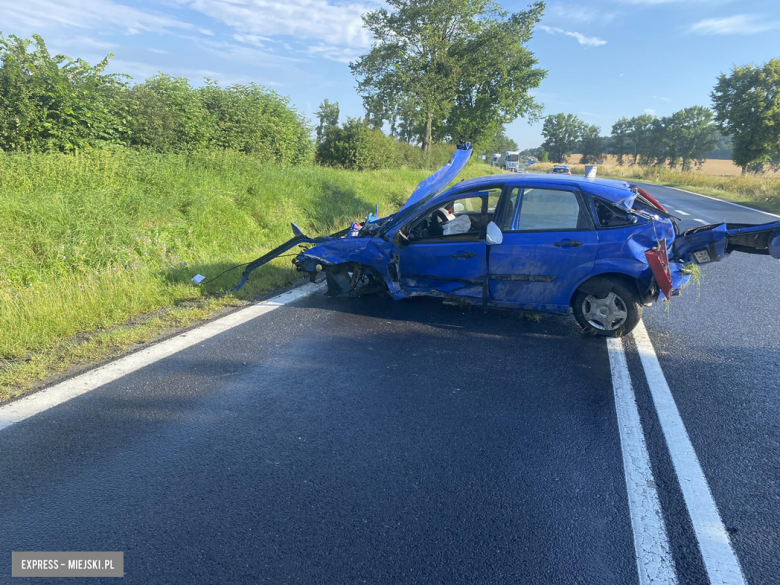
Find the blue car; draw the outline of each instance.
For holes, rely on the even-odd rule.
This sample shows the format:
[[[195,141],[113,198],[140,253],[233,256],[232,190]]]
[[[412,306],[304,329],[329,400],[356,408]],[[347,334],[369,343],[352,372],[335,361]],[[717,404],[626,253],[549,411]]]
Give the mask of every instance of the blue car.
[[[681,235],[673,218],[648,194],[621,181],[546,174],[500,174],[465,180],[446,190],[472,155],[469,146],[460,147],[447,164],[419,185],[398,213],[380,219],[370,214],[365,222],[323,238],[308,238],[293,224],[294,238],[247,266],[241,285],[256,267],[299,244],[312,244],[292,261],[300,272],[308,272],[312,280],[322,271],[326,276],[329,295],[354,295],[385,292],[397,300],[421,295],[460,299],[481,306],[573,315],[585,331],[604,336],[621,336],[631,331],[641,318],[642,306],[677,295],[690,279],[685,265],[718,261],[732,251],[765,254],[780,259],[780,222],[756,226],[718,224],[698,227]]]

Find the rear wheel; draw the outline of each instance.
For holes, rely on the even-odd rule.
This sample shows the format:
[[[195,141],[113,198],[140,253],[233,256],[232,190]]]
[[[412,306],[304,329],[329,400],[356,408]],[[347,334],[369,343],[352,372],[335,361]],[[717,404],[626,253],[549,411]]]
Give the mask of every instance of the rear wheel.
[[[574,297],[573,308],[574,314],[578,323],[586,332],[606,337],[620,337],[629,333],[635,328],[642,316],[642,307],[638,293],[622,282],[604,279],[606,286],[601,286],[599,291],[591,290],[587,292],[579,289]]]

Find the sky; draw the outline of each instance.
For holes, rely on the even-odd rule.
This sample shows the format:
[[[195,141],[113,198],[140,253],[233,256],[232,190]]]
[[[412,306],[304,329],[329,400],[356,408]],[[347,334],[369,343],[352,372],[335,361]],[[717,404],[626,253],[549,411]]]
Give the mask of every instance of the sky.
[[[189,78],[197,86],[207,77],[226,84],[256,82],[289,97],[291,104],[311,120],[322,99],[340,102],[342,116],[362,116],[363,110],[348,63],[368,50],[372,38],[362,26],[361,14],[383,4],[379,0],[0,0],[0,32],[29,38],[34,32],[43,36],[50,51],[97,62],[110,52],[115,54],[109,71],[128,73],[136,83],[160,71]],[[780,0],[596,0],[590,1],[548,2],[545,15],[528,46],[549,74],[533,94],[548,114],[572,113],[608,134],[615,119],[645,112],[662,116],[691,105],[710,105],[710,93],[719,73],[728,71],[735,65],[764,62],[780,55]],[[541,124],[520,119],[507,126],[507,135],[524,148],[541,145]],[[509,12],[521,11],[530,2],[500,1]]]

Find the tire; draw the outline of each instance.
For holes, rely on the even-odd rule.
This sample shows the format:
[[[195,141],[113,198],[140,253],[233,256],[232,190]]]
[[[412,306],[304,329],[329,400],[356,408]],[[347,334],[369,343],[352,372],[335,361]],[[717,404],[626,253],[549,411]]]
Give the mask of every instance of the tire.
[[[599,291],[586,292],[581,289],[575,293],[572,308],[576,319],[581,328],[587,333],[604,337],[621,337],[631,332],[641,319],[643,308],[637,292],[631,288],[630,284],[602,277],[599,281]]]

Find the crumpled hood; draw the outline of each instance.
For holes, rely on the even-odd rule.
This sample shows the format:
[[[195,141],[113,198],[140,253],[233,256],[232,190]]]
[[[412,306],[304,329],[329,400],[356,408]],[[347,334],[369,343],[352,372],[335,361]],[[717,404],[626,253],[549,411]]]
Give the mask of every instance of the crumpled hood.
[[[402,210],[416,203],[426,197],[437,194],[445,189],[450,182],[454,180],[466,164],[473,152],[470,143],[463,146],[459,145],[452,157],[447,163],[432,175],[420,183],[401,209]]]

